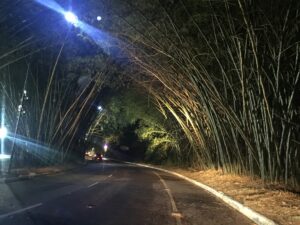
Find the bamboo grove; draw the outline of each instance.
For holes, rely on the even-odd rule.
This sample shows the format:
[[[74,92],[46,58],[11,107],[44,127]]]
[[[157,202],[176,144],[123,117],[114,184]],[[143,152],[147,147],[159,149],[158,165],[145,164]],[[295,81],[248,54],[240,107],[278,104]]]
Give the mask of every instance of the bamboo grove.
[[[18,15],[26,7],[33,8],[33,2],[27,2],[27,5],[20,1],[13,2],[5,1],[0,4],[0,38],[1,42],[0,57],[0,79],[1,113],[4,125],[9,129],[9,137],[5,144],[6,152],[12,154],[8,169],[36,166],[50,165],[64,162],[73,157],[78,161],[78,155],[82,154],[82,138],[94,111],[93,103],[106,78],[106,69],[102,67],[91,76],[79,76],[74,73],[77,63],[66,60],[66,52],[70,51],[70,31],[66,29],[59,33],[53,34],[52,38],[45,39],[44,34],[37,33],[37,22],[26,20],[20,22],[19,18],[11,19],[12,15]],[[43,32],[50,33],[45,27]]]
[[[130,76],[137,84],[145,87],[152,96],[160,110],[171,120],[176,120],[190,144],[190,149],[181,148],[181,160],[186,160],[201,168],[218,168],[224,171],[259,176],[264,180],[275,181],[284,181],[287,185],[298,186],[300,174],[299,137],[299,78],[300,74],[299,45],[299,1],[240,1],[156,1],[152,3],[124,1],[120,11],[116,12],[118,20],[118,36],[129,43],[126,50],[135,66]]]
[[[105,79],[105,74],[100,73],[79,88],[76,79],[62,79],[57,77],[56,66],[51,67],[49,78],[43,83],[40,78],[41,74],[36,69],[33,63],[28,63],[27,73],[23,77],[8,67],[2,70],[1,87],[2,102],[5,107],[1,109],[5,114],[5,125],[11,130],[10,134],[13,139],[8,142],[6,146],[12,155],[10,169],[15,167],[45,165],[50,165],[63,162],[70,159],[81,148],[80,135],[85,136],[81,129],[87,126],[90,116],[91,111],[95,111],[91,105],[95,98]],[[16,86],[16,80],[20,81],[21,86]],[[82,119],[87,117],[88,119]],[[59,53],[57,59],[59,58]]]
[[[187,165],[196,166],[201,169],[214,168],[229,172],[257,176],[266,181],[280,181],[291,187],[299,187],[300,177],[300,121],[299,117],[300,87],[300,47],[299,43],[300,13],[300,2],[296,0],[268,0],[264,1],[254,0],[149,0],[105,0],[101,1],[91,0],[76,5],[85,9],[92,6],[86,18],[96,10],[100,9],[107,21],[94,26],[105,31],[119,40],[118,51],[113,51],[109,56],[99,52],[93,54],[94,62],[92,66],[82,57],[81,61],[89,71],[82,72],[82,64],[75,61],[70,67],[66,66],[64,52],[73,48],[65,48],[64,44],[72,32],[57,32],[53,43],[44,44],[29,53],[23,50],[38,40],[29,35],[0,53],[1,96],[5,95],[10,126],[17,133],[52,145],[66,153],[70,150],[82,123],[82,119],[89,117],[90,108],[99,91],[116,77],[111,74],[124,74],[137,87],[144,90],[146,99],[150,95],[153,102],[169,125],[161,129],[172,139],[178,162]],[[39,54],[39,60],[44,57],[38,51],[47,47],[55,49],[48,67],[47,82],[39,83],[40,71],[34,65],[32,55]],[[9,69],[23,58],[30,61],[25,61],[25,76],[17,82],[20,88],[15,88],[16,82],[11,82],[10,78],[13,71]],[[74,92],[78,79],[86,74],[91,74],[88,84]],[[31,113],[22,116],[22,109],[18,110],[18,106],[24,103]],[[76,79],[65,79],[70,72],[78,73],[77,66],[81,72]],[[121,64],[122,71],[109,71],[117,69],[111,64]],[[26,102],[25,88],[33,100]],[[113,54],[123,52],[120,58]],[[0,21],[5,22],[5,16]],[[49,61],[48,55],[44,61]],[[20,49],[23,53],[19,57]]]

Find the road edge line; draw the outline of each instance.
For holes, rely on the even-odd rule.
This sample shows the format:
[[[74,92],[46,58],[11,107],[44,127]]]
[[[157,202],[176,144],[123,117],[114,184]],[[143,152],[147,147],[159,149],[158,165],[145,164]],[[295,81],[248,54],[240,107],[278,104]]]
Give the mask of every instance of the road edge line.
[[[89,188],[90,188],[100,183],[98,182],[94,182],[96,183],[91,184],[88,186],[86,187]]]
[[[171,203],[172,213],[170,214],[174,213],[178,213],[178,209],[176,203],[172,194],[171,191],[168,186],[164,180],[157,172],[153,171],[152,171],[159,179],[160,181],[164,187],[166,191],[168,196]],[[175,217],[176,223],[178,225],[182,225],[181,218],[177,217]]]
[[[173,171],[168,170],[140,163],[125,162],[123,163],[135,165],[142,167],[153,169],[168,173],[174,175],[183,179],[205,190],[220,199],[227,204],[254,222],[258,225],[277,225],[275,222],[261,214],[255,211],[235,200],[228,196],[222,192],[216,190],[200,182]]]

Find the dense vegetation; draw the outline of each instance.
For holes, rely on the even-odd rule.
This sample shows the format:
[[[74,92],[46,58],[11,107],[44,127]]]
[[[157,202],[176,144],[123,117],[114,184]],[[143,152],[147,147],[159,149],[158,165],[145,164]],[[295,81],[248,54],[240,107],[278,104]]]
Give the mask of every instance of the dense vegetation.
[[[148,144],[147,157],[165,161],[169,159],[177,163],[196,166],[203,169],[215,168],[230,172],[260,176],[263,180],[282,181],[291,186],[298,186],[300,174],[299,130],[300,72],[299,46],[300,2],[295,0],[246,1],[242,0],[223,1],[179,0],[132,1],[128,0],[91,0],[77,3],[72,7],[80,9],[82,19],[115,37],[114,46],[94,46],[93,39],[76,29],[52,32],[54,40],[60,40],[49,52],[46,57],[34,52],[45,45],[42,39],[45,35],[38,26],[30,25],[22,35],[13,36],[15,31],[1,25],[1,34],[5,33],[8,42],[1,51],[0,56],[1,62],[0,66],[2,94],[6,91],[6,99],[20,100],[16,97],[24,85],[32,85],[32,97],[35,110],[25,119],[17,109],[19,102],[12,104],[10,114],[13,118],[19,115],[24,124],[25,131],[17,130],[14,118],[10,123],[18,133],[52,145],[60,143],[57,148],[67,150],[80,130],[86,132],[87,114],[93,101],[101,101],[104,86],[115,91],[114,93],[128,91],[128,94],[112,94],[103,105],[106,111],[97,115],[91,128],[93,134],[116,141],[122,139],[122,133],[129,125],[134,130],[137,136]],[[22,80],[23,84],[17,90],[16,81],[10,82],[12,76],[19,73],[13,70],[20,61],[18,53],[23,57],[23,68],[18,67],[22,74],[28,74],[28,78]],[[86,80],[84,88],[74,92],[79,80]],[[64,47],[65,35],[74,36],[78,35]],[[100,24],[94,19],[98,14],[102,14],[103,20]],[[36,58],[41,59],[40,65],[44,69],[32,69],[37,67]],[[48,79],[38,79],[42,70]],[[1,23],[6,25],[5,16],[1,16]],[[25,126],[29,126],[33,133],[29,134]],[[34,34],[40,39],[30,38]],[[65,78],[73,78],[73,83]],[[58,17],[49,13],[52,18]]]
[[[119,89],[117,93],[106,93],[107,102],[105,100],[105,96],[102,96],[102,102],[104,109],[99,113],[88,131],[88,135],[90,139],[97,137],[100,143],[109,143],[110,147],[116,150],[122,150],[122,145],[127,150],[123,152],[136,160],[142,160],[142,159],[157,163],[168,162],[174,163],[179,162],[183,159],[180,155],[182,152],[179,148],[179,144],[182,140],[178,134],[180,134],[178,125],[171,120],[167,120],[159,111],[150,99],[145,98],[142,91],[137,89]]]

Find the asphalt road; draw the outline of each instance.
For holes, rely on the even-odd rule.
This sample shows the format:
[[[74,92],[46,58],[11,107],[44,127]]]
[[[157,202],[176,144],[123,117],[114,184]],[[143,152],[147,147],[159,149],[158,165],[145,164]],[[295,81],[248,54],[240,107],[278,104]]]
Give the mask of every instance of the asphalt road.
[[[194,224],[205,225],[215,224],[242,225],[254,224],[246,218],[206,192],[181,179],[165,173],[120,163],[106,162],[102,163],[92,163],[85,167],[59,174],[37,177],[27,180],[0,184],[0,224],[11,225],[172,225]]]

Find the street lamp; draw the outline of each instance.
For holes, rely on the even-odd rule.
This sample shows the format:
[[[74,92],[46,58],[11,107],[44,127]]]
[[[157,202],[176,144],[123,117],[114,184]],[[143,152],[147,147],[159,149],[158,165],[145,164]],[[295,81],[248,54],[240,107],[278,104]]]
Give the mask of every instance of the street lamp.
[[[100,113],[103,109],[102,106],[98,105],[100,106],[97,106],[97,109]]]
[[[65,12],[64,14],[66,21],[76,26],[77,25],[79,21],[77,16],[72,12],[70,11]]]
[[[8,133],[8,132],[7,128],[3,126],[3,127],[0,128],[0,139],[2,139],[6,138],[6,137]]]

